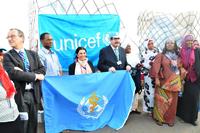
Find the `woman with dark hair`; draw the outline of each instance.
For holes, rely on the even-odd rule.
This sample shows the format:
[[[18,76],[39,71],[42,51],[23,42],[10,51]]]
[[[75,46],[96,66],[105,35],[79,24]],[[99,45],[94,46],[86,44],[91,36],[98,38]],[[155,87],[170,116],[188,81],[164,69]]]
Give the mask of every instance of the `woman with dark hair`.
[[[70,65],[69,68],[69,75],[73,75],[86,74],[94,73],[95,71],[95,69],[92,63],[92,62],[87,59],[87,55],[86,51],[87,52],[85,48],[83,47],[78,47],[75,52],[76,56],[75,58],[75,62]]]
[[[197,126],[197,122],[196,121],[198,117],[199,100],[200,90],[200,49],[195,47],[194,44],[194,39],[192,35],[186,35],[182,42],[181,55],[181,59],[183,66],[183,67],[187,72],[186,79],[185,77],[184,89],[182,97],[179,98],[179,101],[177,115],[185,121],[185,122],[190,123],[195,126]]]
[[[162,53],[161,53],[156,56],[151,68],[150,72],[150,76],[155,79],[155,95],[154,102],[153,117],[156,121],[157,124],[161,126],[164,124],[168,124],[168,126],[173,126],[175,121],[177,104],[178,98],[178,94],[181,89],[180,68],[181,64],[180,59],[178,52],[178,48],[176,43],[175,41],[171,39],[170,41],[170,39],[166,41],[165,46]]]
[[[200,48],[200,44],[199,44],[198,40],[195,40],[194,39],[193,44],[195,48]]]

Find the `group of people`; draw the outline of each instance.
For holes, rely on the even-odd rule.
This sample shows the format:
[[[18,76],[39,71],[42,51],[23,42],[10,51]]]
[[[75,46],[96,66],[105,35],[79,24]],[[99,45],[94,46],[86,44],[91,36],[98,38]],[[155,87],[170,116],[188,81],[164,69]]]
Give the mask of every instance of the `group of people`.
[[[143,111],[149,113],[154,119],[158,125],[168,124],[170,126],[174,125],[176,114],[186,122],[190,123],[195,126],[197,125],[196,121],[198,116],[200,81],[200,50],[192,35],[187,35],[182,42],[181,48],[179,48],[174,39],[168,39],[165,44],[163,51],[160,53],[154,46],[152,39],[146,39],[146,49],[142,54],[142,59],[136,58],[130,55],[131,51],[131,46],[128,44],[126,50],[120,46],[120,37],[116,34],[111,36],[110,37],[110,45],[105,47],[100,50],[97,68],[95,68],[91,61],[87,57],[87,50],[83,47],[78,47],[75,52],[75,61],[69,66],[68,73],[70,75],[89,74],[97,71],[106,72],[114,72],[118,70],[125,70],[131,72],[136,87],[135,98],[132,110],[135,112],[140,113],[137,108],[138,106],[137,95],[141,93],[144,86]],[[37,133],[37,113],[38,109],[41,105],[41,99],[42,95],[41,90],[41,82],[45,76],[62,76],[63,72],[58,57],[55,52],[51,50],[53,39],[50,33],[44,33],[40,35],[40,40],[43,46],[37,53],[33,51],[24,49],[24,33],[18,29],[14,28],[9,30],[7,38],[12,49],[4,54],[3,62],[0,66],[0,83],[0,130],[10,133]],[[181,92],[184,93],[179,97]]]
[[[43,46],[38,52],[38,53],[24,48],[24,34],[21,30],[16,28],[13,28],[9,30],[7,38],[10,45],[12,49],[6,53],[1,53],[1,61],[0,70],[1,74],[0,78],[1,82],[0,91],[1,91],[0,96],[1,101],[0,102],[0,130],[9,133],[37,133],[37,112],[41,104],[41,81],[44,80],[45,75],[48,76],[63,76],[62,68],[59,61],[58,57],[55,52],[51,50],[53,39],[50,33],[44,33],[40,35],[40,40]],[[127,62],[125,52],[123,48],[119,47],[120,41],[119,43],[120,38],[117,36],[112,36],[110,40],[111,40],[111,45],[101,50],[100,55],[100,60],[97,68],[101,71],[112,71],[121,70],[125,69],[129,71],[130,67]],[[73,75],[94,73],[96,70],[91,61],[88,60],[86,50],[84,47],[78,47],[75,52],[76,55],[75,60],[69,67],[69,75]],[[115,48],[118,52],[118,58],[115,53],[111,53]],[[1,49],[2,52],[5,49]]]
[[[163,51],[159,53],[159,50],[154,47],[152,39],[146,39],[146,48],[142,55],[141,62],[142,68],[140,68],[141,74],[144,78],[139,80],[144,80],[143,87],[144,87],[143,102],[143,111],[148,113],[155,120],[158,125],[168,124],[168,126],[174,126],[176,115],[180,117],[184,121],[187,123],[191,123],[192,125],[197,126],[197,122],[199,106],[200,84],[200,64],[199,45],[192,35],[186,35],[181,43],[181,47],[179,48],[176,43],[175,39],[170,39],[166,40]],[[136,65],[132,67],[137,67]],[[137,100],[134,101],[137,102]]]

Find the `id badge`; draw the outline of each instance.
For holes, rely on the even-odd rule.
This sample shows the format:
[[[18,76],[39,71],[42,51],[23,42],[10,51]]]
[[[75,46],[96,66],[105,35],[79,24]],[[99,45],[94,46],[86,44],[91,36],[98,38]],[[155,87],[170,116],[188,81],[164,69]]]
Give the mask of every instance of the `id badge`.
[[[119,60],[118,62],[117,60],[117,64],[120,65],[123,63]]]
[[[28,120],[29,119],[28,114],[27,112],[19,112],[20,118],[22,120]]]

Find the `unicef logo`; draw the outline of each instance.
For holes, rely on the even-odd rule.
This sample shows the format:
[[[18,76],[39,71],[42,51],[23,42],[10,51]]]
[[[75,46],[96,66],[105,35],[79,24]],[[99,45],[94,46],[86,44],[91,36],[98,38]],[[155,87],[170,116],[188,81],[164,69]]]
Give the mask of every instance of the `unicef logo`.
[[[103,35],[103,39],[102,40],[104,44],[106,44],[107,47],[110,43],[110,33],[106,33],[104,34]]]
[[[104,96],[101,97],[96,95],[96,93],[93,93],[90,97],[86,98],[87,97],[83,97],[79,104],[77,108],[77,112],[82,116],[86,118],[98,119],[99,117],[103,112],[108,102],[107,98]]]

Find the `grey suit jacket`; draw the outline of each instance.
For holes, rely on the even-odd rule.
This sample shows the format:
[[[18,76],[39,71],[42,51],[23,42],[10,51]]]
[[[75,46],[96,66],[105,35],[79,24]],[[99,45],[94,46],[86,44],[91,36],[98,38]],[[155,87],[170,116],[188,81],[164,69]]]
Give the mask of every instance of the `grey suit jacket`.
[[[44,74],[45,76],[45,68],[40,61],[38,54],[36,52],[28,50],[24,50],[26,51],[30,66],[30,70],[31,71],[27,72],[25,70],[24,64],[18,53],[13,49],[4,55],[4,59],[3,64],[5,69],[9,75],[10,79],[14,82],[17,92],[17,93],[15,96],[16,103],[18,104],[18,107],[20,111],[23,111],[23,96],[25,91],[25,87],[26,83],[32,83],[33,87],[35,101],[36,103],[40,103],[41,93],[41,85],[40,81],[36,80],[35,79],[35,73],[40,74]],[[25,71],[16,70],[15,67],[18,67]]]

